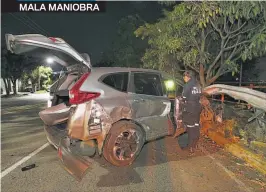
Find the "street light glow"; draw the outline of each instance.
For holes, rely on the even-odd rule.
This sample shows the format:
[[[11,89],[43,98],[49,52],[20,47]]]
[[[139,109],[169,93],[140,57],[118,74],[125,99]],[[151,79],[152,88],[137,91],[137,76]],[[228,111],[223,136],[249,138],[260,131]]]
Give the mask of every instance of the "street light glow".
[[[169,90],[174,90],[175,88],[175,84],[173,80],[169,80],[165,81],[166,88]]]
[[[51,58],[47,58],[46,61],[49,65],[50,64],[54,62],[55,61]]]

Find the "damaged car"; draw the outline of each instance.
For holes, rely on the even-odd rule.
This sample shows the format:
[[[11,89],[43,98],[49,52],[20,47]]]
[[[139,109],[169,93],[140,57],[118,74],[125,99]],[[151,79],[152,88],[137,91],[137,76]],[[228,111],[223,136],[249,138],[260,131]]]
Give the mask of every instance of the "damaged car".
[[[91,163],[91,159],[95,154],[102,155],[107,161],[116,166],[126,166],[132,164],[140,152],[145,143],[162,137],[175,134],[177,126],[176,121],[178,114],[175,109],[175,84],[169,75],[160,71],[145,69],[112,67],[110,68],[92,67],[88,55],[79,53],[62,39],[53,37],[51,38],[37,34],[18,35],[6,34],[6,41],[8,50],[17,54],[29,54],[46,58],[51,57],[66,69],[64,73],[61,73],[58,79],[50,88],[50,93],[51,97],[48,103],[48,108],[40,112],[39,115],[43,122],[48,141],[57,148],[59,158],[68,172],[80,180],[84,175]],[[179,129],[180,134],[185,130]]]

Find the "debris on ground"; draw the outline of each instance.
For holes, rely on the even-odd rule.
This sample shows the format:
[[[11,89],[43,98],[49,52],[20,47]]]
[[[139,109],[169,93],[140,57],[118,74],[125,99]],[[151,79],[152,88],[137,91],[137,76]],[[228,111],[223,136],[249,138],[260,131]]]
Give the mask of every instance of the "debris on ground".
[[[22,171],[26,171],[36,167],[35,164],[32,164],[21,168]]]

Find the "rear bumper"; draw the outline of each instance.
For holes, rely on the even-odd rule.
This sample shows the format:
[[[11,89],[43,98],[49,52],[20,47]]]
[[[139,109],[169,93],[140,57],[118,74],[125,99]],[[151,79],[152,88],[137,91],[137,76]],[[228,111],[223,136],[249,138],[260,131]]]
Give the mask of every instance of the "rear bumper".
[[[95,151],[95,146],[93,147],[80,147],[81,145],[76,144],[75,146],[71,146],[70,141],[71,140],[67,137],[67,133],[66,129],[60,129],[60,125],[56,125],[54,126],[45,126],[45,128],[44,128],[47,138],[47,139],[57,150],[59,158],[65,170],[73,176],[78,180],[80,181],[83,177],[91,164],[92,160],[88,157],[86,156],[82,156],[82,153],[93,154]],[[62,128],[64,127],[63,125]]]
[[[59,129],[61,128],[57,127],[61,125],[49,126],[45,125],[44,128],[45,134],[46,132],[47,139],[49,142],[50,143],[57,149],[59,145],[61,138],[63,138],[67,136],[67,134],[66,129]]]
[[[70,146],[70,142],[68,138],[62,138],[60,142],[58,148],[58,155],[61,162],[66,171],[73,176],[78,180],[81,181],[88,169],[92,163],[92,161],[90,158],[82,156],[71,150]]]

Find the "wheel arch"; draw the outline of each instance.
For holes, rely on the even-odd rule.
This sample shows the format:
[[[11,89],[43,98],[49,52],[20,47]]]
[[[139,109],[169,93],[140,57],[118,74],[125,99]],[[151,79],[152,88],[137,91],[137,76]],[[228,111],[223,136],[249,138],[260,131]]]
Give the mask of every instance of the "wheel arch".
[[[104,136],[101,137],[103,138],[98,138],[97,140],[98,146],[97,144],[98,150],[99,155],[102,155],[103,151],[103,147],[105,143],[106,139],[110,133],[111,130],[114,126],[115,125],[124,121],[125,122],[130,122],[138,126],[142,131],[142,132],[144,139],[144,144],[146,141],[146,134],[145,130],[141,124],[136,121],[132,120],[134,119],[123,118],[113,123],[112,124],[112,125],[108,131],[106,132]]]

